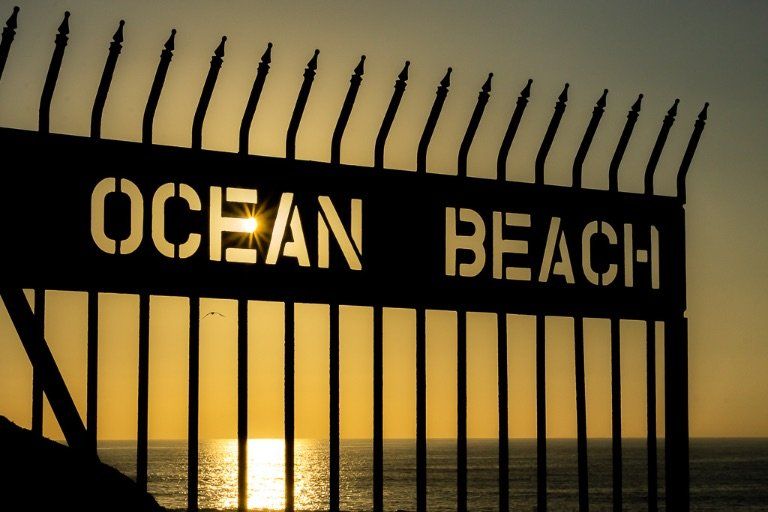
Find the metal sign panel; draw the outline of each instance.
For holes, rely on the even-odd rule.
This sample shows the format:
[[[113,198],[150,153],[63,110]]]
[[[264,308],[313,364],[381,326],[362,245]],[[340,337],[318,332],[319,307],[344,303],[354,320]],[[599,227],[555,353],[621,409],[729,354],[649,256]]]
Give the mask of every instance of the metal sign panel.
[[[7,277],[14,286],[126,292],[142,289],[158,294],[230,297],[373,305],[455,307],[558,314],[660,318],[684,301],[684,290],[677,278],[684,219],[681,203],[674,198],[386,170],[108,141],[2,129],[3,154],[16,154],[29,171],[7,174],[7,193],[0,210],[16,250],[6,251],[4,269],[16,269]]]

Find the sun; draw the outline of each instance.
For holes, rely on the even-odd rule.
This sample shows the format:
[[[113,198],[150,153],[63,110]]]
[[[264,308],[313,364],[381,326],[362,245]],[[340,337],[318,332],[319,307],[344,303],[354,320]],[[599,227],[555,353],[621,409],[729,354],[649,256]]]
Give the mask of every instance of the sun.
[[[253,234],[255,234],[258,229],[259,225],[258,220],[254,217],[249,217],[245,219],[245,223],[244,227],[246,232]]]

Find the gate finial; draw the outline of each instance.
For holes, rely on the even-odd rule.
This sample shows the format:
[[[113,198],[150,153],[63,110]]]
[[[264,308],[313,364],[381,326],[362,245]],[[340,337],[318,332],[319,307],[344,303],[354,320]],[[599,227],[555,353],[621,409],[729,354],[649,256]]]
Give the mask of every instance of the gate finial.
[[[273,43],[269,42],[258,66],[257,73],[246,107],[240,127],[239,154],[248,155],[249,138],[250,130],[257,105],[268,73],[270,68],[272,44]]]
[[[377,136],[374,153],[374,166],[379,169],[383,168],[384,162],[384,151],[387,138],[407,84],[410,61],[406,61],[404,66],[397,79],[394,86],[394,91]]]
[[[522,116],[527,105],[533,79],[528,79],[527,83],[517,99],[517,103],[501,145],[497,161],[497,180],[502,181],[506,181],[506,164],[508,155]]]
[[[483,85],[479,94],[477,102],[471,118],[464,137],[461,144],[458,159],[458,176],[467,177],[467,160],[469,151],[484,111],[490,96],[491,86],[491,80],[494,73],[489,73],[488,77]]]
[[[620,164],[639,115],[643,94],[640,94],[628,113],[626,122],[615,151],[610,164],[609,171],[609,191],[618,192],[618,175]]]
[[[679,99],[675,99],[673,106],[668,111],[663,121],[662,126],[658,135],[648,163],[644,177],[645,190],[645,194],[649,195],[653,195],[654,191],[653,181],[654,177],[654,173],[663,149],[669,132],[675,120]]]
[[[422,173],[426,173],[427,150],[446,98],[450,84],[450,76],[452,72],[452,68],[448,67],[447,71],[440,83],[436,92],[436,97],[426,123],[417,151],[417,172]]]
[[[2,78],[2,74],[7,60],[11,45],[15,37],[17,25],[17,16],[19,11],[19,7],[15,6],[12,13],[6,22],[6,25],[2,32],[2,40],[0,40],[0,78]]]
[[[295,159],[295,148],[297,132],[303,115],[314,78],[316,74],[317,64],[317,60],[320,50],[316,49],[304,72],[304,79],[296,101],[293,113],[290,121],[286,138],[286,159]]]
[[[170,63],[172,59],[175,46],[175,41],[176,29],[174,28],[171,32],[169,39],[167,40],[161,53],[160,60],[150,91],[143,118],[142,131],[142,142],[148,144],[152,144],[153,126],[153,121],[156,110]]]
[[[223,63],[224,49],[227,37],[223,35],[220,42],[215,50],[210,63],[209,71],[204,84],[200,99],[197,106],[193,120],[192,135],[192,149],[202,149],[202,134],[203,124],[214,88],[218,77],[219,71]]]
[[[113,40],[110,44],[108,57],[104,68],[92,111],[91,122],[91,137],[98,139],[101,137],[101,123],[103,111],[115,69],[118,57],[122,49],[124,20],[120,20],[118,28],[113,36]]]
[[[337,164],[340,163],[340,159],[341,141],[355,101],[358,90],[362,81],[362,76],[364,73],[364,64],[366,56],[362,55],[358,64],[354,70],[350,82],[350,86],[346,96],[332,137],[331,158],[331,163]]]
[[[686,189],[685,184],[686,176],[699,141],[707,120],[707,114],[709,103],[707,101],[694,124],[694,130],[691,136],[678,172],[677,179],[677,197],[684,204],[686,201]]]
[[[41,98],[39,114],[39,129],[40,133],[49,133],[50,115],[50,111],[51,103],[62,62],[65,49],[68,42],[69,27],[68,20],[71,12],[66,11],[62,22],[58,28],[58,32],[55,39],[55,47],[44,85]]]
[[[608,89],[604,89],[604,92],[597,102],[593,110],[592,116],[582,140],[574,160],[572,186],[575,188],[581,188],[582,184],[582,166],[587,154],[605,109]]]
[[[6,22],[6,28],[11,30],[15,30],[17,27],[17,19],[18,13],[21,9],[17,6],[14,6],[12,13]]]
[[[558,128],[564,112],[566,108],[566,103],[568,99],[567,93],[569,86],[567,82],[563,90],[559,96],[555,106],[554,113],[544,137],[535,161],[535,183],[544,185],[544,170],[545,162]]]

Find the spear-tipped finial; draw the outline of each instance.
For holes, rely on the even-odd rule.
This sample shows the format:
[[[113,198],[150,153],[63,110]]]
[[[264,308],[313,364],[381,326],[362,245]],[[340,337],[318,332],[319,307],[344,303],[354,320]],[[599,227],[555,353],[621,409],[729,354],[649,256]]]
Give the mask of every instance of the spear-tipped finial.
[[[119,55],[122,49],[124,20],[120,20],[118,28],[109,47],[109,52],[102,75],[94,102],[91,118],[91,137],[99,140],[101,133],[101,122],[104,108]]]
[[[249,138],[251,127],[255,113],[265,81],[270,68],[271,59],[272,43],[268,42],[267,47],[258,66],[256,76],[252,88],[243,116],[240,127],[239,138],[239,153],[245,155],[249,153]]]
[[[358,76],[362,76],[364,73],[364,64],[366,57],[365,55],[362,55],[358,64],[354,70],[354,74]]]
[[[384,152],[386,141],[404,92],[407,86],[408,72],[411,61],[407,60],[394,85],[394,91],[384,117],[375,142],[374,155],[374,166],[379,169],[384,167]]]
[[[654,195],[654,174],[668,136],[670,130],[675,121],[675,117],[677,113],[677,107],[679,103],[679,99],[675,99],[674,103],[667,112],[662,124],[661,128],[649,159],[644,176],[644,191],[646,195]]]
[[[164,46],[165,49],[171,52],[174,51],[175,47],[175,37],[177,32],[176,28],[172,29],[171,34],[169,38],[166,42]]]
[[[365,55],[362,55],[358,64],[355,68],[352,75],[349,88],[343,104],[340,113],[336,126],[333,133],[331,147],[331,163],[336,164],[340,163],[341,144],[345,129],[349,119],[356,97],[357,93],[362,81],[362,76],[364,72],[364,67]]]
[[[113,42],[118,43],[122,43],[124,40],[123,28],[125,24],[125,20],[119,20],[119,25],[117,30],[113,36]]]
[[[565,83],[564,88],[559,96],[555,106],[553,116],[549,124],[536,158],[535,165],[535,183],[542,186],[545,182],[545,162],[557,131],[566,107],[566,103],[568,99],[567,92],[569,87],[569,83]]]
[[[491,90],[491,83],[493,75],[493,73],[489,73],[487,80],[486,80],[481,89],[483,93],[489,93]]]
[[[609,166],[609,191],[618,192],[618,175],[621,162],[639,115],[641,108],[641,104],[644,96],[641,92],[627,115],[627,120]]]
[[[267,64],[271,63],[271,56],[273,44],[272,42],[268,42],[267,48],[261,58],[261,62]]]
[[[701,112],[699,113],[698,118],[699,121],[706,121],[709,104],[709,102],[705,102],[705,104]]]
[[[210,66],[193,119],[192,134],[192,149],[202,149],[202,138],[203,124],[218,76],[221,67],[223,63],[224,51],[224,47],[227,37],[222,35],[221,41],[215,50],[210,63]]]
[[[227,36],[222,36],[220,44],[217,47],[214,52],[215,57],[223,58],[225,54],[225,44],[227,40]]]
[[[20,9],[18,6],[14,6],[12,14],[11,14],[6,23],[6,27],[10,29],[15,30],[17,27],[17,21],[18,13]]]
[[[481,89],[475,108],[471,117],[464,137],[462,141],[458,155],[458,175],[461,177],[467,177],[467,166],[468,154],[479,124],[490,96],[491,84],[493,73],[489,73],[488,77]]]
[[[161,52],[160,59],[150,91],[143,117],[142,132],[142,142],[148,144],[152,144],[153,121],[156,110],[170,63],[173,57],[173,51],[175,48],[175,36],[177,32],[175,28],[171,30],[171,34],[164,45],[164,49]]]
[[[65,11],[64,18],[58,29],[58,33],[62,35],[68,35],[70,30],[68,20],[70,16],[70,12],[69,11]]]
[[[677,177],[677,198],[684,204],[686,201],[686,177],[691,163],[699,142],[701,135],[706,124],[709,102],[706,102],[697,119],[694,124],[694,129],[682,160]]]
[[[608,89],[604,89],[603,93],[597,101],[592,113],[591,118],[576,154],[574,161],[572,173],[572,184],[573,188],[581,188],[582,184],[583,165],[595,134],[603,115],[607,100]]]
[[[317,59],[320,51],[316,48],[313,55],[308,63],[303,75],[304,79],[302,83],[288,128],[286,136],[286,158],[291,160],[295,159],[295,146],[297,133],[311,89],[316,72],[317,66]]]
[[[506,181],[506,164],[508,155],[521,119],[527,105],[531,91],[532,79],[528,79],[527,83],[521,92],[517,100],[516,106],[501,145],[497,159],[497,180],[502,181]]]
[[[53,95],[56,85],[64,54],[68,41],[69,27],[68,20],[70,15],[69,11],[66,11],[62,22],[58,29],[58,32],[55,38],[55,47],[44,85],[41,97],[39,113],[39,131],[45,134],[49,133],[50,115],[50,109]]]
[[[427,155],[427,151],[439,117],[448,93],[448,89],[450,85],[450,76],[452,72],[452,68],[448,67],[445,75],[437,88],[435,101],[434,101],[417,149],[417,172],[422,173],[426,173]]]
[[[410,60],[407,60],[402,70],[398,76],[398,80],[404,82],[408,80],[408,73],[410,64]]]
[[[674,117],[677,115],[677,108],[680,100],[679,99],[675,99],[674,103],[667,113],[667,116]]]
[[[606,98],[607,100],[608,89],[604,89],[602,96],[599,99],[596,104],[597,107],[602,108],[604,109],[607,103]]]
[[[532,83],[533,81],[532,79],[528,79],[527,83],[523,90],[521,91],[520,96],[521,98],[528,99],[530,96]]]
[[[315,71],[317,68],[317,61],[319,53],[320,53],[319,49],[315,49],[314,53],[307,65],[307,69],[310,70]]]
[[[443,78],[440,83],[440,87],[444,88],[448,88],[450,85],[450,76],[452,72],[452,67],[448,67],[445,75]]]

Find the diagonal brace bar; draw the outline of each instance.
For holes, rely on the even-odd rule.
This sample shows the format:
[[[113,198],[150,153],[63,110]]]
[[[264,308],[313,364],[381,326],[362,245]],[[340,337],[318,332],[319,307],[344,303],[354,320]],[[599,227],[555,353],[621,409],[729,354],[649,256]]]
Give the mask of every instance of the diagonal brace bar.
[[[69,446],[81,453],[95,456],[93,450],[89,450],[90,444],[88,434],[42,332],[35,318],[32,310],[21,288],[0,288],[0,294],[35,372],[41,377],[43,389],[50,403],[55,416]]]

